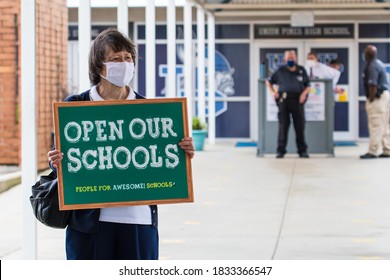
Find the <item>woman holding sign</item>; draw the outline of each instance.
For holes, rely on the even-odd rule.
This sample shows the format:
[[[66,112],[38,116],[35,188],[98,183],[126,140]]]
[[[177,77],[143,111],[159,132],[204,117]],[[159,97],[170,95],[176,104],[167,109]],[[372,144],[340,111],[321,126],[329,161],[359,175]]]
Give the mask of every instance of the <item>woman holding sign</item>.
[[[66,234],[66,249],[67,259],[137,259],[144,260],[149,259],[154,260],[158,259],[157,205],[151,206],[130,206],[80,210],[73,210]],[[143,97],[132,90],[129,85],[133,77],[136,52],[135,46],[132,41],[115,29],[107,29],[98,35],[91,47],[89,57],[89,77],[92,85],[91,89],[78,95],[69,96],[65,101],[89,101],[122,100],[142,99]],[[178,145],[193,159],[194,153],[194,145],[191,137],[184,137]],[[62,153],[58,150],[48,151],[48,159],[52,167],[56,168],[63,158]]]

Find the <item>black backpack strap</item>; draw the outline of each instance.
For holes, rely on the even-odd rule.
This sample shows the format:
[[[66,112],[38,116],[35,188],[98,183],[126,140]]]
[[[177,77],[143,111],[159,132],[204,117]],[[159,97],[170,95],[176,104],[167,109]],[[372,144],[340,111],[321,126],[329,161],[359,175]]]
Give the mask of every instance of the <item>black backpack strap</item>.
[[[66,102],[79,101],[90,101],[90,90],[88,90],[84,92],[79,94],[73,95],[68,96],[64,101]]]

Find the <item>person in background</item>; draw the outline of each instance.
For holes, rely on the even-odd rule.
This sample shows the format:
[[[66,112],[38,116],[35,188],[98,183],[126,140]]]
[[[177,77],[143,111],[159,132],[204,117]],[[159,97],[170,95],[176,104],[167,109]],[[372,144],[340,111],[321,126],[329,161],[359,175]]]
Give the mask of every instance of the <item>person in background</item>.
[[[365,154],[360,156],[361,159],[369,159],[378,158],[377,154],[381,145],[384,152],[378,156],[384,158],[390,158],[390,129],[389,125],[390,115],[390,83],[383,62],[377,58],[377,48],[373,45],[368,45],[364,52],[366,63],[363,75],[364,88],[365,90],[367,101],[365,106],[368,118],[369,140],[369,145],[368,152]]]
[[[306,72],[308,73],[310,80],[317,79],[331,79],[332,81],[333,88],[335,93],[341,93],[345,91],[337,87],[337,84],[340,77],[341,73],[340,71],[325,64],[320,62],[319,61],[316,53],[312,52],[311,52],[307,54],[307,60],[305,66]]]
[[[66,230],[66,251],[67,259],[90,260],[96,259],[111,260],[121,259],[134,260],[158,260],[158,248],[157,205],[145,206],[130,206],[80,210],[73,210],[69,224]],[[89,76],[92,88],[78,95],[69,96],[65,101],[93,101],[97,102],[105,100],[131,100],[144,98],[133,90],[129,85],[134,73],[134,62],[136,58],[136,49],[134,43],[124,35],[115,29],[111,28],[100,33],[92,44],[89,55]],[[192,160],[194,154],[194,145],[191,137],[185,137],[179,144]],[[54,170],[64,157],[59,150],[48,151],[48,160]]]
[[[328,66],[335,69],[339,71],[341,75],[342,71],[342,66],[341,62],[337,59],[333,59],[329,62]],[[334,92],[337,94],[343,94],[345,91],[345,89],[336,85],[335,89],[334,87]]]
[[[288,137],[288,132],[290,124],[290,115],[292,115],[296,136],[296,141],[298,153],[301,158],[308,158],[307,145],[305,139],[304,128],[305,130],[305,120],[304,105],[307,99],[310,89],[310,82],[304,67],[297,64],[297,57],[295,51],[286,51],[284,57],[285,65],[280,66],[274,73],[267,82],[267,86],[275,98],[278,108],[278,117],[279,127],[278,131],[277,158],[283,158],[286,152],[286,148]],[[273,87],[277,84],[277,90]]]
[[[342,72],[341,66],[341,62],[337,59],[333,59],[329,62],[328,66],[333,68],[341,72],[340,73]]]

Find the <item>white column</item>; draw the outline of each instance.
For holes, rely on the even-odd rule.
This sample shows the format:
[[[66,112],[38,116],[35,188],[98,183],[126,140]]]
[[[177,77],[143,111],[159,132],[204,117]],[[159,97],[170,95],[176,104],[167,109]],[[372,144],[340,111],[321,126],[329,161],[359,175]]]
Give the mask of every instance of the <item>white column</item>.
[[[205,113],[205,19],[204,12],[202,7],[197,7],[197,68],[198,78],[197,77],[198,84],[198,115],[200,120],[204,122],[206,118]]]
[[[213,14],[208,13],[208,139],[210,144],[215,144],[216,125],[215,102],[215,19]]]
[[[192,134],[192,120],[193,94],[194,96],[193,87],[193,68],[192,45],[192,3],[188,0],[186,0],[184,7],[184,89],[185,95],[187,99],[188,117],[189,123],[189,130]]]
[[[31,194],[31,186],[35,183],[37,176],[37,142],[36,119],[36,43],[36,0],[22,0],[21,5],[21,98],[21,142],[22,162],[21,166],[22,172],[22,176],[21,180],[23,188],[23,208],[22,249],[23,259],[36,259],[37,255],[37,229],[36,220],[32,212],[31,206],[29,202],[29,198]]]
[[[83,0],[79,2],[78,17],[78,32],[79,54],[79,92],[82,92],[90,88],[89,74],[88,65],[88,58],[91,42],[91,11],[90,0]]]
[[[117,26],[118,30],[125,34],[127,36],[129,36],[129,32],[128,27],[129,26],[128,21],[128,0],[119,0],[118,4],[117,13]]]
[[[156,56],[155,43],[155,0],[147,0],[145,13],[146,25],[146,63],[145,67],[146,87],[146,98],[154,98],[156,95],[156,69],[155,60]]]
[[[176,25],[175,0],[168,0],[167,9],[167,84],[165,85],[166,93],[166,97],[176,97]]]

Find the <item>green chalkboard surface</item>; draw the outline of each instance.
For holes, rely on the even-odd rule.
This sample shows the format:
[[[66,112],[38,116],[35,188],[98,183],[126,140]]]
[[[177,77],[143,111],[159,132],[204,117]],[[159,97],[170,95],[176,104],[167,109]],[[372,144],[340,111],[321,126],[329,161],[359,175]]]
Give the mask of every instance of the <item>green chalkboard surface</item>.
[[[182,138],[188,136],[188,130],[187,107],[185,98],[165,98],[157,99],[122,101],[80,102],[57,102],[53,104],[55,126],[56,146],[64,155],[61,163],[58,167],[60,210],[100,208],[124,205],[148,205],[170,203],[193,202],[193,190],[191,161],[188,155],[178,145]]]

